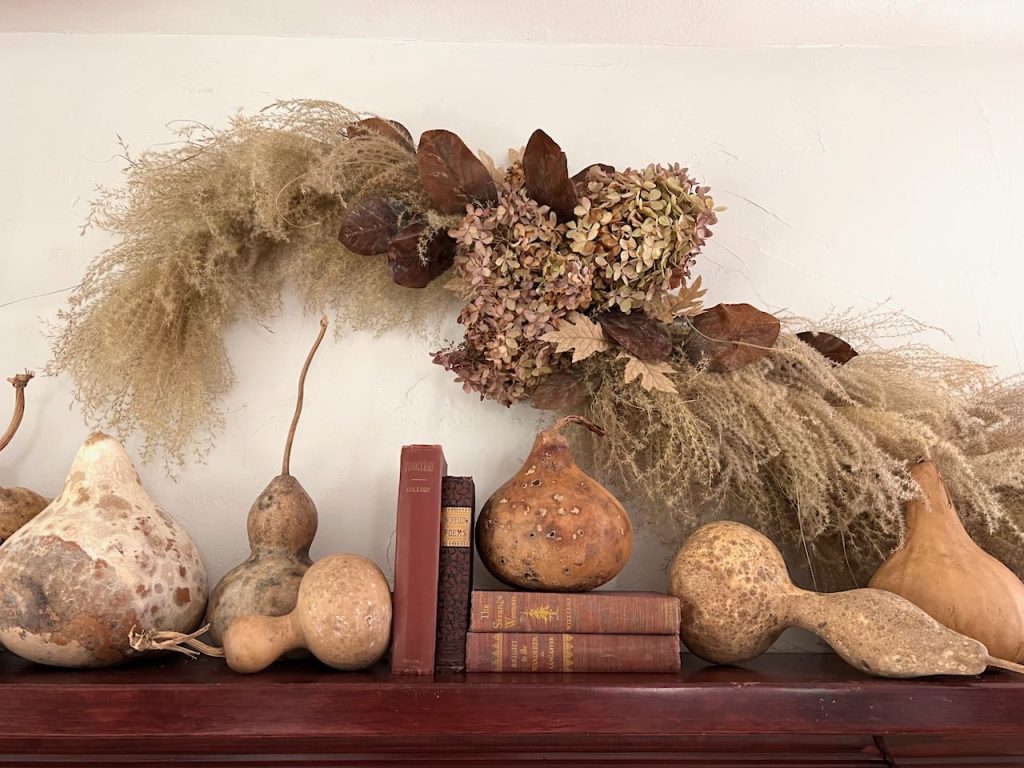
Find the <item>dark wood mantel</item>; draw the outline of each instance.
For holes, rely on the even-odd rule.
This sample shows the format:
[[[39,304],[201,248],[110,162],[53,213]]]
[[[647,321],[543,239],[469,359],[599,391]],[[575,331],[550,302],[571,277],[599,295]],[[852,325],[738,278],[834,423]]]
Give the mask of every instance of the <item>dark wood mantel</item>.
[[[980,677],[889,681],[862,676],[831,655],[768,654],[742,668],[709,666],[686,655],[681,673],[672,675],[459,675],[430,678],[393,677],[382,668],[362,673],[335,673],[311,661],[280,663],[261,675],[234,675],[219,660],[171,657],[111,670],[71,671],[34,666],[0,652],[0,765],[208,766],[391,765],[434,762],[452,765],[796,765],[1024,765],[1024,678],[996,671]]]

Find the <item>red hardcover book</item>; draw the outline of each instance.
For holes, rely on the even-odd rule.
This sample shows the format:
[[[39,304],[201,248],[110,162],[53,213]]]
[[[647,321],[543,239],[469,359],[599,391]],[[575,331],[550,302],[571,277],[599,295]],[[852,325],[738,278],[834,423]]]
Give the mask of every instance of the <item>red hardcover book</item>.
[[[472,477],[459,477],[445,476],[442,480],[441,507],[441,530],[435,661],[435,670],[442,672],[465,670],[466,638],[469,623],[470,595],[472,588],[472,545],[473,515],[475,507],[475,489]]]
[[[606,591],[578,593],[555,593],[476,590],[472,593],[470,632],[531,632],[594,634],[678,635],[680,630],[680,606],[677,597],[655,592]]]
[[[634,635],[543,633],[484,633],[470,632],[467,637],[466,672],[610,672],[651,673],[674,672],[680,670],[680,643],[678,635]]]
[[[410,445],[402,447],[396,528],[393,612],[393,639],[391,653],[391,669],[393,674],[433,674],[434,661],[441,519],[441,478],[446,474],[447,468],[441,445]]]

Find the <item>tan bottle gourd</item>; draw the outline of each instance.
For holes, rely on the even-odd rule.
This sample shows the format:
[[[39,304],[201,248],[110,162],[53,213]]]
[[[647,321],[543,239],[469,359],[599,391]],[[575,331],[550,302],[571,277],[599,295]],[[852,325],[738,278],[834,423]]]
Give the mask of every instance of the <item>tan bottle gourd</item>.
[[[694,654],[713,663],[740,663],[764,653],[787,627],[801,627],[821,636],[846,662],[866,673],[882,677],[903,678],[933,675],[975,675],[992,666],[1024,673],[1024,666],[991,656],[982,643],[945,627],[909,601],[890,592],[874,589],[858,589],[824,595],[799,589],[790,580],[781,553],[769,539],[749,527],[735,522],[716,522],[702,526],[683,544],[671,568],[669,592],[681,600],[681,639]]]
[[[341,554],[323,558],[309,568],[301,582],[294,609],[286,615],[275,617],[250,615],[239,617],[225,632],[223,647],[211,646],[197,639],[207,630],[206,626],[192,634],[165,631],[133,633],[132,646],[136,651],[171,650],[194,656],[200,653],[224,658],[235,672],[257,673],[285,654],[305,648],[324,664],[340,670],[358,670],[369,666],[382,658],[390,645],[392,618],[391,594],[386,578],[375,563],[359,555]]]
[[[302,408],[306,375],[327,328],[326,315],[321,320],[319,334],[307,357],[299,379],[297,401],[286,444],[281,473],[273,479],[256,500],[248,513],[247,530],[251,552],[250,557],[227,573],[215,587],[210,597],[206,617],[211,638],[215,644],[222,642],[226,629],[242,615],[282,616],[294,608],[301,580],[312,563],[309,552],[317,530],[318,518],[314,503],[297,479],[290,474],[291,449]]]
[[[914,603],[945,626],[982,642],[994,656],[1015,661],[1024,661],[1024,585],[1011,570],[978,546],[964,529],[937,467],[931,461],[920,461],[909,469],[923,492],[921,497],[906,504],[906,541],[879,569],[870,581],[869,586],[898,594]]]
[[[579,416],[565,416],[550,429],[540,432],[520,471],[497,490],[482,508],[476,527],[476,544],[482,561],[491,573],[507,584],[524,589],[562,591],[581,591],[595,588],[615,577],[627,563],[632,549],[632,529],[627,513],[615,497],[577,466],[561,428],[570,423],[580,424],[602,436],[604,431]]]
[[[50,500],[28,488],[22,487],[0,487],[0,545],[19,528],[33,518],[49,504]],[[4,450],[11,441],[21,424],[25,410],[25,390],[29,382],[33,377],[33,373],[28,372],[8,378],[15,391],[15,406],[9,426],[0,438],[0,451]]]

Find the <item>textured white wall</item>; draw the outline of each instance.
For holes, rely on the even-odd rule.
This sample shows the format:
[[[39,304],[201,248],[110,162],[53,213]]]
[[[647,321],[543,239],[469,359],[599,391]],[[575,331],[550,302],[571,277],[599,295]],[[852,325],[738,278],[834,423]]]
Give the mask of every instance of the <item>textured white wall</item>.
[[[930,341],[1013,374],[1023,369],[1024,327],[1020,297],[1024,240],[1024,46],[1019,8],[999,3],[838,3],[802,3],[804,26],[783,2],[762,20],[749,15],[747,3],[602,4],[529,6],[536,14],[512,20],[507,9],[487,17],[470,1],[415,7],[411,4],[305,3],[294,7],[321,14],[274,13],[269,5],[213,4],[206,16],[171,17],[168,4],[140,3],[137,17],[95,4],[0,4],[0,339],[0,373],[43,367],[49,357],[43,322],[54,317],[67,294],[40,295],[73,285],[108,242],[102,233],[78,234],[94,185],[119,183],[118,133],[137,151],[168,140],[167,122],[185,118],[223,125],[225,115],[294,96],[330,99],[400,119],[414,132],[443,126],[496,156],[541,125],[567,149],[572,167],[599,160],[620,166],[660,160],[686,162],[727,208],[699,265],[712,300],[744,301],[814,317],[834,307],[866,308],[883,300],[949,332]],[[369,555],[389,570],[399,448],[405,442],[443,442],[452,472],[475,475],[481,503],[515,469],[530,447],[538,417],[528,408],[507,409],[466,395],[427,356],[432,343],[397,333],[380,339],[354,332],[322,349],[312,371],[292,468],[318,504],[322,522],[313,555],[349,550]],[[244,322],[231,330],[228,342],[238,381],[231,395],[228,427],[207,464],[189,467],[175,484],[156,466],[139,467],[148,489],[193,532],[214,579],[247,554],[244,523],[249,505],[278,469],[297,373],[317,326],[290,298],[270,331]],[[0,456],[0,482],[56,493],[86,429],[65,380],[40,378],[30,386],[28,417],[14,444]],[[641,531],[635,556],[617,586],[662,589],[668,552]]]

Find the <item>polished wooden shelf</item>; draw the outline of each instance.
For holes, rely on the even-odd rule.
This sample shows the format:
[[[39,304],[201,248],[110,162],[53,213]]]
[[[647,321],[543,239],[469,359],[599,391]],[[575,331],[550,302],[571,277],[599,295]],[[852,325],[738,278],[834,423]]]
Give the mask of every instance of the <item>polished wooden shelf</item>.
[[[961,765],[1024,765],[1024,679],[998,670],[978,677],[893,681],[865,677],[829,654],[768,654],[742,667],[709,666],[688,655],[679,674],[482,674],[396,678],[380,667],[361,673],[335,673],[310,660],[280,663],[263,673],[246,677],[231,672],[220,660],[163,656],[130,666],[106,670],[72,671],[32,665],[0,652],[0,762],[28,765],[392,765],[432,761],[462,765],[529,764],[536,761],[557,765],[946,765],[954,752]]]

